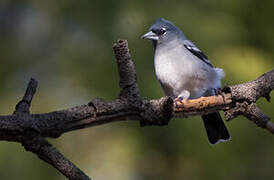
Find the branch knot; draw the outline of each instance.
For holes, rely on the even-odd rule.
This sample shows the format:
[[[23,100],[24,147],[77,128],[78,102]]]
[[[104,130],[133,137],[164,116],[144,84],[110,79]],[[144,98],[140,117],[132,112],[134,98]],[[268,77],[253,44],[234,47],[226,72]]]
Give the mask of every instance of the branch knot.
[[[154,125],[163,126],[168,124],[170,120],[173,116],[174,109],[173,102],[172,98],[168,97],[164,97],[159,100],[156,100],[144,101],[141,114],[142,120],[141,119],[140,124],[141,126]]]

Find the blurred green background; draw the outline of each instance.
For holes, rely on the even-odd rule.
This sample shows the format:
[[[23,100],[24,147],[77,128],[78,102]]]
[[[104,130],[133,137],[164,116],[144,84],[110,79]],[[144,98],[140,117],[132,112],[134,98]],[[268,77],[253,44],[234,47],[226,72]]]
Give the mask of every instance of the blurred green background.
[[[128,39],[142,97],[148,99],[162,97],[163,93],[154,75],[153,62],[153,51],[150,43],[140,38],[157,18],[162,17],[172,21],[195,43],[208,55],[214,65],[223,68],[226,74],[223,84],[228,85],[249,81],[274,68],[274,10],[274,1],[242,0],[192,0],[133,1],[117,0],[102,1],[82,0],[77,1],[69,0],[28,0],[0,0],[0,63],[0,111],[1,115],[12,113],[16,104],[22,96],[30,77],[36,78],[40,83],[31,108],[33,113],[38,113],[67,108],[89,102],[93,97],[100,97],[110,100],[115,99],[119,93],[117,69],[111,45],[119,38]],[[140,128],[137,122],[120,122],[67,133],[57,139],[50,140],[60,151],[93,179],[98,180],[122,180],[211,179],[249,179],[274,179],[274,136],[258,127],[244,118],[237,118],[227,124],[232,136],[232,142],[220,144],[213,147],[209,145],[200,117],[173,120],[167,127],[148,127]],[[20,144],[7,142],[0,142],[0,179],[61,180],[66,179],[59,172],[39,159],[33,154],[24,150]],[[270,117],[274,118],[273,104],[261,99],[258,104]],[[274,98],[274,92],[270,95]]]

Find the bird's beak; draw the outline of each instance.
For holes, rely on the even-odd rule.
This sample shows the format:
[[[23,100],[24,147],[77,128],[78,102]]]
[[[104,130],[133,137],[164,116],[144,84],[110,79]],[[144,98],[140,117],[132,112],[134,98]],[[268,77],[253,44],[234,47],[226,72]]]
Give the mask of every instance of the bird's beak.
[[[151,31],[147,32],[149,33],[144,34],[141,38],[151,40],[157,41],[159,38],[156,34]]]

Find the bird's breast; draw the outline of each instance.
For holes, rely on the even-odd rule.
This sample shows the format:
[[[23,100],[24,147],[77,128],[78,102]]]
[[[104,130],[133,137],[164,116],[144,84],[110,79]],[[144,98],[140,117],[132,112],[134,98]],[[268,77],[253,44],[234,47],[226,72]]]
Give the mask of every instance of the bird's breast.
[[[198,60],[196,63],[187,57],[184,57],[184,53],[179,56],[175,49],[173,52],[155,52],[154,63],[156,75],[166,95],[176,97],[184,90],[186,90],[190,92],[192,99],[201,96],[211,85],[210,80],[211,82],[210,76],[209,78],[210,73],[208,69],[204,69],[205,66],[200,65]]]

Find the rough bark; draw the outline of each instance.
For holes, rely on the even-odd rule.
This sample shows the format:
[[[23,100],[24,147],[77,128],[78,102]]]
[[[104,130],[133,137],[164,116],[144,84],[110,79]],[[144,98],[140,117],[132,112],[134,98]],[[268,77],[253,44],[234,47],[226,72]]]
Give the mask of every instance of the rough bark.
[[[13,141],[21,143],[27,150],[37,154],[39,158],[50,164],[71,180],[85,180],[90,178],[85,174],[66,158],[55,148],[45,140],[46,137],[57,138],[64,133],[75,130],[118,121],[134,120],[138,120],[141,126],[152,125],[167,125],[170,120],[174,117],[179,118],[200,115],[221,110],[225,112],[225,117],[227,121],[231,120],[240,115],[244,116],[260,127],[267,129],[269,132],[274,133],[274,125],[266,114],[257,107],[256,102],[260,97],[264,97],[270,102],[270,93],[274,88],[274,70],[271,71],[250,82],[245,83],[232,86],[225,87],[219,95],[190,100],[180,103],[174,104],[170,97],[165,97],[155,100],[142,100],[139,92],[134,65],[129,52],[128,45],[126,40],[118,40],[113,47],[116,58],[120,79],[119,85],[121,89],[119,97],[115,100],[111,101],[106,101],[100,98],[97,98],[86,104],[63,110],[40,114],[30,114],[29,109],[37,87],[37,81],[33,79],[30,80],[25,94],[21,101],[16,105],[14,113],[10,115],[0,116],[0,140]]]

